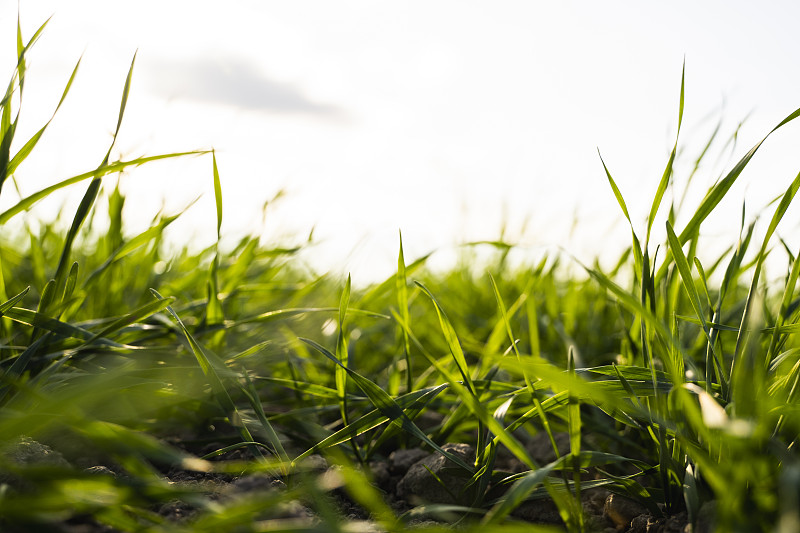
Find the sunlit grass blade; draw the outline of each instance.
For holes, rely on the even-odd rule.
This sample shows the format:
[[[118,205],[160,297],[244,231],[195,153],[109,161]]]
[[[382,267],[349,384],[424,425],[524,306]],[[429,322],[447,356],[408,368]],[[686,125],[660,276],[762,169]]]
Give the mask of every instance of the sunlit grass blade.
[[[175,301],[175,297],[169,297],[164,299],[146,303],[142,306],[118,318],[87,340],[85,344],[90,344],[99,339],[104,338],[130,325],[141,321],[148,317],[165,309]]]
[[[82,327],[68,323],[39,312],[19,307],[13,307],[5,311],[4,316],[14,321],[28,326],[32,326],[41,332],[46,331],[65,339],[71,338],[83,341],[93,340],[94,343],[120,348],[136,348],[118,343],[102,337],[98,338],[90,331]]]
[[[24,298],[24,297],[29,291],[31,287],[26,287],[25,289],[13,297],[6,301],[0,304],[0,317],[4,316],[4,313],[13,307]]]
[[[710,189],[694,214],[679,235],[679,242],[683,245],[694,235],[698,233],[701,224],[716,207],[729,190],[760,147],[772,133],[800,116],[800,108],[790,114],[776,126],[744,156],[739,161],[727,175]],[[667,254],[658,272],[657,279],[662,279],[671,260],[671,254]]]
[[[540,420],[544,429],[548,436],[556,457],[559,458],[559,450],[552,432],[549,421],[541,405],[539,396],[533,385],[528,373],[523,368],[523,375],[525,382],[535,406],[539,412]],[[510,343],[518,361],[523,361],[514,338],[507,312],[503,300],[493,276],[489,274],[490,281],[501,313],[502,320],[504,324]]]
[[[221,236],[221,228],[223,217],[222,195],[220,179],[215,151],[212,151],[212,165],[216,212],[216,242],[214,246],[214,253],[209,266],[208,278],[206,283],[207,293],[206,315],[205,317],[206,325],[211,327],[224,322],[225,316],[219,296],[219,247]],[[221,330],[212,335],[208,342],[212,349],[218,350],[222,348],[224,339],[224,334]]]
[[[245,379],[246,387],[241,388],[245,392],[249,403],[254,412],[263,432],[265,433],[274,453],[283,463],[281,470],[285,476],[288,472],[288,466],[291,462],[280,438],[272,425],[269,421],[265,412],[257,390],[254,386],[247,371],[243,369],[243,374]]]
[[[139,234],[128,239],[117,249],[99,266],[88,275],[82,284],[85,287],[89,286],[94,279],[104,273],[113,264],[126,257],[147,244],[159,239],[162,235],[166,227],[176,220],[180,216],[179,214],[162,218],[158,223]]]
[[[570,393],[568,401],[568,429],[570,445],[570,460],[573,470],[573,483],[575,495],[575,503],[577,511],[572,518],[576,522],[573,524],[568,523],[568,527],[573,526],[572,529],[583,530],[583,515],[580,511],[581,480],[580,461],[582,429],[580,406],[580,400],[574,395]],[[571,348],[568,354],[568,371],[573,380],[575,377],[575,367],[574,354]]]
[[[59,101],[51,117],[20,149],[8,163],[6,169],[7,176],[13,174],[17,168],[31,153],[50,124],[66,98],[77,74],[80,63],[80,59],[76,64]]]
[[[685,64],[685,60],[682,70],[678,122],[675,142],[665,169],[663,173],[656,192],[647,221],[647,232],[645,242],[645,246],[649,245],[651,229],[665,192],[670,180],[678,147],[678,141],[683,117],[684,105]]]
[[[430,299],[434,305],[439,321],[441,329],[445,337],[447,345],[456,364],[457,368],[463,379],[465,385],[471,394],[475,395],[476,392],[470,375],[470,371],[468,366],[462,349],[454,329],[441,306],[435,297],[421,282],[414,281],[425,293]]]
[[[405,261],[404,257],[402,239],[402,232],[398,235],[400,240],[399,244],[398,265],[396,276],[396,281],[397,303],[400,315],[405,323],[409,323],[408,300],[408,292]],[[403,328],[400,328],[403,339],[403,348],[406,365],[406,391],[409,392],[413,389],[413,375],[411,362],[410,345],[408,334]]]
[[[697,291],[688,261],[682,250],[681,245],[678,238],[675,234],[671,224],[667,221],[666,226],[670,249],[683,282],[683,285],[696,316],[700,321],[705,335],[712,350],[715,350],[710,335],[710,330],[705,315],[706,314]]]
[[[18,15],[17,24],[17,64],[0,106],[3,110],[0,114],[0,190],[11,173],[9,169],[10,157],[10,152],[19,116],[22,100],[22,94],[26,71],[26,55],[28,51],[38,39],[50,19],[48,18],[37,30],[25,46],[23,42],[20,21]],[[17,86],[19,91],[19,105],[15,119],[11,122],[11,114],[12,98]]]
[[[59,262],[55,274],[56,286],[59,290],[64,285],[66,273],[75,237],[83,224],[96,199],[101,183],[100,177],[94,177],[82,199],[76,212],[71,226],[67,233]],[[104,167],[108,165],[111,152],[118,136],[128,98],[136,55],[134,54],[126,79],[121,101],[117,125],[108,150],[100,166]]]
[[[617,185],[598,150],[598,155],[610,185],[620,207],[630,227],[636,264],[636,271],[640,272],[642,267],[643,255],[641,244],[636,234],[624,199]]]
[[[4,224],[14,216],[28,210],[41,200],[49,196],[56,191],[88,179],[100,178],[106,175],[119,172],[127,168],[138,166],[151,162],[171,158],[203,154],[207,151],[189,151],[143,157],[128,161],[116,161],[97,169],[77,175],[45,188],[22,199],[16,204],[0,214],[0,225]]]
[[[765,258],[766,251],[769,241],[793,200],[800,186],[800,172],[795,178],[783,196],[772,218],[763,242],[759,256],[759,263],[756,267],[753,284],[757,282],[756,278],[760,271],[759,267]],[[782,300],[781,307],[769,346],[765,355],[764,366],[768,365],[775,353],[785,312],[788,307],[800,270],[796,264],[793,264],[791,273],[787,282]]]
[[[768,244],[774,232],[790,205],[800,185],[800,172],[792,182],[784,194],[771,220],[758,253],[752,279],[742,315],[739,333],[737,338],[731,370],[731,380],[736,385],[731,387],[731,396],[738,392],[745,393],[749,387],[753,387],[757,395],[763,385],[763,379],[770,362],[768,357],[770,353],[769,348],[760,356],[761,360],[749,361],[745,353],[745,346],[748,341],[748,326],[751,321],[761,270],[766,257]],[[740,408],[747,409],[753,408],[743,395],[738,403]]]

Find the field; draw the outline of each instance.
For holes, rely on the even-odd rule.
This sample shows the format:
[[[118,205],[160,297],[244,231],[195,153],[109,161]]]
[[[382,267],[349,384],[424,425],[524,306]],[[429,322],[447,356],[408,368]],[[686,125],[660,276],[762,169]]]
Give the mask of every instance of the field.
[[[168,249],[162,237],[175,215],[159,215],[144,233],[127,234],[122,214],[125,202],[113,175],[166,157],[207,157],[216,200],[217,237],[221,234],[224,185],[213,153],[165,154],[127,161],[111,161],[113,143],[98,167],[23,198],[0,215],[0,241],[0,531],[399,531],[404,529],[507,531],[800,531],[800,458],[794,445],[800,431],[797,397],[800,374],[798,254],[779,238],[778,228],[800,185],[800,175],[786,178],[786,191],[761,213],[765,228],[742,215],[739,240],[714,260],[701,263],[702,227],[761,146],[760,142],[726,172],[688,212],[673,189],[677,138],[642,228],[631,216],[609,168],[604,169],[610,188],[631,228],[631,244],[613,268],[581,264],[565,255],[546,255],[523,267],[508,260],[515,246],[501,241],[465,246],[459,265],[446,272],[431,272],[424,258],[405,258],[399,236],[397,273],[379,284],[355,291],[341,273],[317,274],[297,257],[298,249],[279,248],[245,236],[233,247],[217,245],[202,251]],[[32,156],[47,124],[31,139],[14,138],[26,69],[26,58],[44,26],[28,41],[17,35],[19,61],[0,105],[0,195],[13,197],[17,166]],[[87,187],[79,208],[61,225],[23,217],[35,203],[64,187]],[[133,63],[122,93],[117,133],[122,123],[134,67]],[[666,228],[666,242],[650,242],[654,227]],[[490,261],[477,261],[476,246],[492,250]],[[767,255],[783,270],[764,275]],[[678,115],[679,131],[685,101],[682,81]],[[765,137],[797,118],[798,108]]]

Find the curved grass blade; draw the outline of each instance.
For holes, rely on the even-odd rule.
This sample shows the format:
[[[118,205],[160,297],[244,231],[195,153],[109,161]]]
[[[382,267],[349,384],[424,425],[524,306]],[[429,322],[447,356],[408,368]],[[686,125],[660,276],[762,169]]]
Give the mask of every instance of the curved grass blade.
[[[402,234],[400,231],[399,236],[400,241],[399,244],[398,267],[396,277],[396,284],[397,302],[400,315],[405,323],[409,323],[408,303],[408,292],[405,261],[403,251]],[[410,343],[408,335],[405,329],[401,328],[403,337],[403,347],[406,366],[406,392],[413,390],[413,377],[410,352]]]
[[[523,376],[536,408],[539,412],[540,420],[553,448],[556,458],[558,458],[560,454],[546,414],[542,408],[539,396],[533,385],[527,372],[523,368]],[[517,359],[520,363],[522,359],[514,337],[513,333],[504,302],[498,288],[493,276],[489,274],[490,281],[500,310],[502,319],[510,342]]]
[[[743,390],[753,385],[757,391],[762,385],[762,380],[770,362],[769,358],[770,354],[769,349],[765,352],[760,361],[743,361],[745,340],[748,336],[747,327],[750,321],[754,301],[763,263],[766,257],[769,241],[792,201],[800,186],[800,174],[799,172],[784,194],[771,220],[758,254],[753,276],[742,316],[731,368],[731,380],[737,382],[737,388]],[[739,368],[743,363],[747,365],[743,372]],[[731,386],[731,395],[735,392]]]
[[[434,442],[411,421],[400,406],[382,388],[353,370],[344,366],[331,352],[313,340],[301,338],[299,339],[318,351],[344,370],[348,375],[367,396],[377,409],[394,423],[401,426],[404,430],[423,441],[435,450],[462,468],[470,472],[474,469],[458,457],[444,450]]]
[[[149,228],[143,232],[129,239],[116,250],[115,250],[111,256],[93,271],[87,277],[83,284],[84,287],[88,286],[94,279],[108,269],[111,265],[127,256],[141,247],[154,240],[158,239],[163,233],[165,228],[180,216],[180,212],[179,214],[163,218],[155,225]]]
[[[682,279],[684,288],[687,293],[691,305],[697,317],[700,321],[709,346],[717,358],[716,351],[711,335],[709,326],[705,317],[705,312],[702,305],[692,276],[690,267],[686,257],[683,253],[678,237],[675,234],[671,224],[667,220],[666,227],[670,248],[680,275]]]
[[[213,181],[215,194],[215,199],[217,222],[216,226],[217,232],[217,240],[214,246],[214,256],[210,264],[207,285],[207,291],[206,322],[209,326],[224,322],[224,314],[219,297],[219,279],[218,275],[219,263],[219,243],[221,235],[221,229],[223,210],[220,179],[215,152],[212,150]],[[221,332],[214,336],[212,342],[212,346],[219,346],[222,341]]]
[[[242,439],[247,442],[255,442],[252,436],[245,424],[241,422],[242,418],[237,408],[223,383],[222,378],[215,367],[219,366],[227,369],[221,361],[213,361],[205,352],[193,337],[172,307],[168,305],[166,309],[176,322],[184,335],[196,359],[204,374],[208,379],[218,403],[227,416],[231,417],[231,423],[236,427]],[[254,445],[251,449],[256,458],[262,459],[264,454]],[[159,300],[166,300],[156,290],[151,288],[151,293]],[[241,386],[237,384],[238,388],[245,392]]]
[[[226,327],[234,327],[245,324],[261,322],[268,322],[286,317],[311,313],[334,313],[339,311],[339,308],[332,307],[312,308],[293,308],[270,311],[254,316],[232,321],[226,324]],[[351,314],[357,314],[374,318],[389,319],[389,316],[371,311],[352,308],[347,310]]]
[[[5,313],[7,311],[16,305],[20,301],[24,298],[24,296],[30,291],[30,285],[22,291],[5,302],[0,305],[0,317],[2,317]]]
[[[410,339],[422,354],[450,385],[472,414],[480,420],[495,436],[495,440],[503,443],[516,457],[530,468],[536,468],[536,464],[527,451],[517,439],[497,421],[487,410],[475,395],[463,383],[458,381],[455,375],[451,372],[439,361],[430,354],[410,330],[408,324],[403,321],[399,314],[393,311],[394,318],[408,333]]]
[[[558,462],[557,460],[536,470],[530,472],[518,479],[504,496],[487,514],[482,520],[482,524],[492,524],[497,523],[509,514],[521,504],[533,491],[536,487],[544,482],[554,469]]]
[[[175,301],[175,297],[169,297],[162,300],[157,300],[146,304],[120,317],[104,328],[85,342],[89,345],[99,339],[103,338],[132,324],[139,322],[148,317],[163,310]]]
[[[29,209],[38,202],[58,190],[91,178],[100,178],[106,175],[118,172],[129,167],[142,165],[154,161],[170,158],[204,154],[208,151],[193,151],[189,152],[181,152],[143,157],[128,161],[118,161],[88,172],[77,175],[45,188],[22,199],[16,204],[2,213],[0,213],[0,225],[4,224],[14,216]]]
[[[136,347],[117,343],[105,338],[96,338],[92,332],[83,328],[62,321],[42,313],[23,308],[13,307],[5,311],[4,316],[17,322],[37,328],[43,331],[47,331],[60,337],[65,338],[73,338],[85,341],[91,340],[96,343],[117,348],[136,349]]]
[[[760,147],[772,133],[800,116],[800,107],[779,123],[741,159],[726,176],[710,189],[690,220],[681,232],[679,238],[681,245],[685,244],[693,235],[697,234],[702,223],[715,208],[726,194]],[[671,259],[671,254],[668,253],[658,272],[656,279],[662,279],[665,275]]]
[[[673,164],[676,156],[682,121],[684,108],[685,60],[684,60],[681,83],[678,123],[676,135],[676,140],[656,192],[650,212],[648,216],[647,233],[645,243],[645,247],[649,243],[652,226],[672,174]]]
[[[295,458],[295,462],[320,451],[346,442],[387,422],[391,423],[392,419],[379,409],[376,408],[324,439]],[[447,383],[438,386],[412,392],[397,398],[396,403],[407,415],[409,411],[421,410],[442,391],[447,388]]]
[[[444,333],[445,339],[452,356],[468,390],[474,396],[476,393],[465,357],[455,331],[453,327],[435,296],[419,281],[414,281],[425,293],[430,298],[434,305],[443,334]]]
[[[72,224],[66,236],[61,256],[55,273],[56,287],[60,289],[65,282],[66,271],[75,237],[83,224],[96,199],[102,181],[99,177],[95,177],[90,184],[76,211]],[[122,97],[116,129],[107,153],[100,166],[101,168],[108,165],[111,152],[118,136],[128,98],[136,55],[135,53],[126,79]]]
[[[619,189],[609,171],[598,148],[598,154],[610,185],[620,207],[630,226],[633,244],[636,272],[641,272],[642,268],[643,254],[640,242],[636,234],[624,199]]]
[[[11,122],[11,100],[17,86],[19,87],[19,100],[21,105],[26,69],[26,53],[38,39],[50,19],[48,18],[37,30],[27,44],[23,46],[20,20],[18,15],[17,28],[17,55],[18,61],[5,95],[0,103],[2,110],[0,117],[0,191],[9,174],[10,152],[20,112],[19,107],[13,122]]]
[[[81,60],[79,59],[75,66],[61,97],[51,117],[23,146],[14,156],[7,165],[6,170],[7,175],[12,175],[20,164],[28,157],[37,144],[47,128],[50,124],[66,98],[76,76]]]

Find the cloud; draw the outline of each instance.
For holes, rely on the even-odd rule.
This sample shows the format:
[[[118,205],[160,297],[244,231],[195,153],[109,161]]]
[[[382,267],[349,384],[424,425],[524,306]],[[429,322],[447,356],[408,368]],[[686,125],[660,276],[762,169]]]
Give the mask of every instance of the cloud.
[[[336,106],[312,101],[297,86],[272,80],[266,77],[251,64],[235,58],[197,59],[180,62],[162,62],[154,64],[151,73],[154,90],[171,98],[176,97],[217,104],[233,106],[241,109],[286,114],[334,115],[341,113],[341,109]]]

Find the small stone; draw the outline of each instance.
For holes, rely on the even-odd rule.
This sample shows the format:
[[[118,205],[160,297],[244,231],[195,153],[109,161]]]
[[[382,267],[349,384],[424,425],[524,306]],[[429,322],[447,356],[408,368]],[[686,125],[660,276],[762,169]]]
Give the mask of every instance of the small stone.
[[[263,473],[257,473],[239,478],[230,485],[229,490],[234,493],[238,493],[264,491],[268,491],[276,488],[276,480],[280,485],[282,483],[270,476]]]
[[[431,454],[415,463],[408,471],[398,484],[397,491],[399,496],[407,499],[415,497],[420,500],[431,503],[458,504],[470,504],[474,494],[464,492],[467,483],[471,477],[470,473],[450,461],[437,452]],[[455,444],[450,443],[443,445],[442,449],[458,457],[467,464],[475,460],[475,451],[473,447],[467,444]],[[443,483],[438,482],[431,472],[437,476]]]
[[[627,533],[652,533],[651,528],[655,525],[656,521],[650,514],[642,514],[633,518],[630,523],[630,529],[627,530]],[[618,530],[622,530],[626,526],[617,527]]]
[[[65,467],[71,466],[60,453],[47,446],[27,437],[22,437],[2,451],[5,456],[13,462],[20,466],[29,465],[45,465]]]
[[[542,465],[548,464],[556,459],[556,456],[550,438],[546,432],[540,432],[533,437],[526,447],[534,461]],[[560,456],[568,454],[570,450],[570,437],[568,432],[556,432],[553,435]]]
[[[387,491],[391,488],[391,477],[387,463],[383,461],[374,461],[369,463],[369,472],[375,484],[381,489]]]
[[[25,436],[7,445],[0,451],[7,461],[20,467],[31,466],[47,466],[59,468],[70,468],[71,466],[60,453],[47,446]],[[7,484],[14,489],[23,490],[33,489],[32,483],[25,479],[8,471],[0,470],[0,484]]]
[[[196,508],[189,503],[178,500],[172,500],[162,505],[159,509],[159,515],[176,522],[183,521],[193,516],[196,512]]]
[[[300,468],[306,471],[315,472],[322,472],[328,469],[329,465],[327,460],[322,456],[318,454],[313,454],[301,460],[298,464]]]
[[[550,499],[538,499],[532,500],[524,501],[511,512],[511,516],[533,523],[540,524],[563,524],[557,505]]]
[[[619,530],[629,526],[634,518],[647,514],[647,509],[639,503],[627,498],[614,494],[610,494],[606,499],[604,507],[604,513],[615,525]]]
[[[394,451],[390,454],[388,459],[390,472],[394,474],[406,474],[412,465],[429,455],[429,452],[426,451],[419,448],[414,448],[412,449],[402,449]]]

